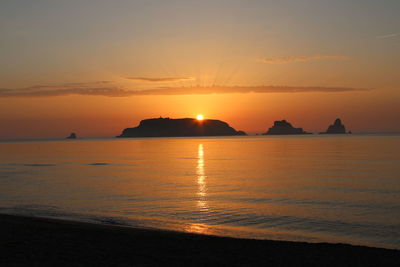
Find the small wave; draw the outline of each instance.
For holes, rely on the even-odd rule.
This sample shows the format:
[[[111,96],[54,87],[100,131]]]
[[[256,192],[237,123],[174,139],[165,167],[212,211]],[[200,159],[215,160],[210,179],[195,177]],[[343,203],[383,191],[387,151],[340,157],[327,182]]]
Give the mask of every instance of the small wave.
[[[343,187],[329,187],[326,189],[334,191],[350,192],[353,193],[363,193],[382,194],[389,194],[398,195],[400,192],[399,190],[382,188],[369,188]]]
[[[22,166],[31,167],[49,167],[56,166],[56,164],[22,164]]]
[[[0,213],[3,214],[17,215],[37,217],[51,218],[55,218],[67,220],[73,220],[85,222],[89,222],[105,224],[113,225],[130,226],[129,220],[119,217],[102,216],[100,215],[71,212],[63,210],[57,206],[36,204],[30,205],[19,205],[11,207],[0,207]]]
[[[103,224],[118,225],[124,226],[128,226],[131,224],[122,218],[108,217],[102,217],[92,216],[94,217],[89,217],[89,218],[91,221]]]
[[[25,209],[46,210],[59,210],[59,207],[55,206],[56,205],[51,205],[35,204],[32,204],[28,205],[17,205],[13,207],[16,209]]]
[[[102,166],[111,165],[109,163],[97,162],[95,163],[91,163],[87,165],[91,166]]]
[[[400,205],[396,202],[385,202],[359,201],[361,202],[352,201],[330,200],[332,201],[317,199],[313,199],[291,198],[255,198],[236,198],[238,199],[229,198],[229,201],[238,202],[252,203],[259,204],[270,204],[293,205],[318,206],[322,208],[357,208],[374,209],[387,210],[396,209],[400,209]]]
[[[60,209],[59,207],[50,205],[32,204],[30,205],[18,205],[11,207],[0,207],[0,212],[3,213],[7,214],[18,215],[40,217],[60,217],[65,215],[65,212]]]

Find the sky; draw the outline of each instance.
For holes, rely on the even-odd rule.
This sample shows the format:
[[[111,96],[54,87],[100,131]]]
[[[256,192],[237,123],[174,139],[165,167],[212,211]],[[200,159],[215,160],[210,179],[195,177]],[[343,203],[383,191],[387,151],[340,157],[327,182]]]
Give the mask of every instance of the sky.
[[[290,0],[269,1],[265,0],[151,0],[109,1],[1,0],[0,6],[0,139],[61,138],[75,131],[79,137],[104,137],[118,135],[124,128],[136,126],[142,119],[157,117],[185,118],[203,114],[205,118],[224,120],[236,129],[252,133],[263,133],[277,120],[285,119],[295,126],[313,132],[324,131],[338,116],[352,132],[400,132],[400,1],[396,0]]]

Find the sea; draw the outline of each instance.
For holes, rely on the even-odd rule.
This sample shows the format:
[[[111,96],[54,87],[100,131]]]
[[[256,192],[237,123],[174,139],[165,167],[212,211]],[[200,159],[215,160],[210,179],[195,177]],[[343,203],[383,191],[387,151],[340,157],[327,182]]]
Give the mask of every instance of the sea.
[[[38,217],[46,217],[113,225],[167,230],[243,238],[315,242],[344,243],[377,247],[400,249],[400,135],[351,135],[253,136],[177,138],[86,139],[27,141],[0,141],[0,213]]]

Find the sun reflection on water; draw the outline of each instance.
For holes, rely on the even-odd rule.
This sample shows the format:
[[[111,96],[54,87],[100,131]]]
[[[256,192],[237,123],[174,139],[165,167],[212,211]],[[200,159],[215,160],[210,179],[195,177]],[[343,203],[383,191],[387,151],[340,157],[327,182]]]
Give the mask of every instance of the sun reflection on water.
[[[206,179],[207,177],[205,173],[204,166],[204,149],[203,144],[199,144],[197,152],[196,180],[197,184],[197,188],[196,197],[197,195],[196,205],[199,210],[201,214],[205,214],[209,213],[209,209],[207,201],[207,186]],[[202,234],[211,234],[212,232],[209,226],[199,223],[191,223],[186,226],[184,230],[191,233]]]
[[[205,214],[209,212],[209,207],[207,201],[207,188],[205,171],[204,150],[203,144],[198,144],[198,151],[196,171],[197,177],[197,185],[198,185],[196,194],[197,196],[197,204],[196,202],[197,207],[201,213],[201,214],[205,213]],[[192,223],[185,227],[185,231],[193,233],[204,234],[211,234],[211,229],[207,226],[203,224],[199,223]]]
[[[192,233],[201,234],[208,234],[208,235],[213,233],[211,228],[205,225],[201,224],[189,224],[185,229],[185,231]]]
[[[197,180],[198,186],[197,197],[198,195],[197,205],[200,210],[205,212],[209,210],[207,202],[207,188],[206,181],[204,158],[204,151],[203,144],[199,144],[198,149],[197,171]]]

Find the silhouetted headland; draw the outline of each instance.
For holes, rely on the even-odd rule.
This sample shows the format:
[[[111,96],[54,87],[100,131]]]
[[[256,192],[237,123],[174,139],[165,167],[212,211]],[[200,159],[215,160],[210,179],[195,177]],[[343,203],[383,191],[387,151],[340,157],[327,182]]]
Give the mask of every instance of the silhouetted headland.
[[[174,119],[166,118],[154,118],[152,119],[145,119],[140,122],[139,126],[132,128],[127,128],[123,130],[122,134],[116,137],[175,137],[198,136],[222,136],[245,135],[247,134],[242,131],[238,131],[231,127],[225,122],[218,120],[199,120],[191,118]]]
[[[67,139],[76,139],[77,137],[76,133],[72,132],[68,137],[65,138]]]
[[[280,120],[282,121],[275,121],[273,127],[269,128],[269,130],[265,133],[262,135],[284,135],[303,134],[311,134],[306,132],[301,128],[294,128],[290,123],[285,120]]]
[[[326,132],[322,132],[319,134],[346,134],[346,130],[345,126],[344,126],[339,118],[337,118],[332,125],[329,126]],[[349,133],[351,133],[350,130]]]

